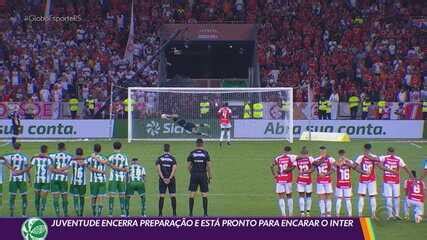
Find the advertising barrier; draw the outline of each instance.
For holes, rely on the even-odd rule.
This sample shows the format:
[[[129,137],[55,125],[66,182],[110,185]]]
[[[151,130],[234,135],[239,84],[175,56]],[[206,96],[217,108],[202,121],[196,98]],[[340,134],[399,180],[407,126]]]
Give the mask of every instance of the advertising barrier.
[[[19,137],[27,139],[60,139],[83,138],[110,138],[112,135],[112,130],[110,127],[114,126],[114,121],[106,120],[22,120],[21,122],[22,126]],[[11,120],[5,119],[0,121],[0,138],[10,138],[12,134]]]
[[[424,120],[375,120],[371,121],[357,120],[335,121],[331,120],[312,120],[311,122],[308,120],[295,120],[294,123],[293,133],[295,138],[299,138],[303,131],[324,132],[330,132],[347,133],[352,138],[381,138],[385,139],[402,138],[410,138],[415,139],[423,137]],[[234,138],[282,138],[287,127],[284,121],[278,120],[234,120]]]
[[[138,120],[134,120],[133,129],[133,138],[138,139],[142,139],[153,138],[151,139],[160,138],[193,138],[194,136],[175,123],[170,121],[161,119],[154,118],[152,119]],[[201,130],[210,136],[214,138],[219,138],[220,133],[220,129],[215,125],[215,127],[200,128]],[[199,119],[188,119],[187,121],[197,124],[204,122]]]

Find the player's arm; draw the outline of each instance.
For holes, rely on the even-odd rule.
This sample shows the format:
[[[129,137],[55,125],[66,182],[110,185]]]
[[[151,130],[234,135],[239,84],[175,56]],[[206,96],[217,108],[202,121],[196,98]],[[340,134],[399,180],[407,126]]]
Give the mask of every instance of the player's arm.
[[[175,177],[176,172],[177,168],[177,164],[175,164],[177,163],[173,164],[172,169],[171,175],[170,175],[169,179],[173,179],[171,178]]]
[[[401,168],[405,171],[409,178],[416,177],[414,176],[413,176],[408,167],[406,165]]]
[[[109,165],[109,161],[106,159],[102,159],[104,158],[99,157],[95,154],[93,153],[91,156],[91,157],[102,164],[104,164]]]
[[[192,168],[192,163],[190,160],[187,165],[187,168],[190,173]]]
[[[208,180],[210,184],[212,178],[211,169],[212,168],[211,165],[211,161],[208,161],[207,164],[207,170]]]
[[[353,163],[353,164],[348,163],[348,164],[352,169],[361,174],[368,175],[366,174],[370,174],[369,173],[363,170],[357,163]]]
[[[270,167],[271,172],[274,178],[276,178],[278,176],[277,171],[277,164],[275,160],[274,158]]]
[[[156,170],[159,176],[163,181],[164,179],[164,177],[161,171],[160,165],[157,161],[156,164]]]

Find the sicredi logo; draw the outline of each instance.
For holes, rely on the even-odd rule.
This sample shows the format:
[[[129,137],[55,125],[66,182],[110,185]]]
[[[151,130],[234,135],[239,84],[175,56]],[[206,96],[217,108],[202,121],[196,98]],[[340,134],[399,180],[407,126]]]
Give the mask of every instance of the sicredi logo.
[[[21,229],[21,233],[24,239],[27,240],[43,240],[47,237],[48,231],[48,227],[47,225],[42,219],[38,218],[29,218],[22,224]]]
[[[149,135],[154,136],[158,135],[160,132],[160,125],[158,122],[154,121],[151,121],[146,124],[146,130]]]

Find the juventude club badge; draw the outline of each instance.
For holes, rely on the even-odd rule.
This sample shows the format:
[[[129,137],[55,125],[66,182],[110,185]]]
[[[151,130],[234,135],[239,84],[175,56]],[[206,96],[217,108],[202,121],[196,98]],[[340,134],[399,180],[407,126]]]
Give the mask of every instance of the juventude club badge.
[[[38,218],[29,218],[22,224],[21,229],[21,233],[24,239],[27,240],[43,240],[47,237],[48,231],[48,227],[46,223],[42,219]]]

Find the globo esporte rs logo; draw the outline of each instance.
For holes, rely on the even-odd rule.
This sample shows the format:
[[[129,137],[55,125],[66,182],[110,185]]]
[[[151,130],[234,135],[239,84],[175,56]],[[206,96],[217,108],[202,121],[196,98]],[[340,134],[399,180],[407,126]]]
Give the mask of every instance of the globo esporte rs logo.
[[[154,136],[158,135],[160,132],[161,128],[159,123],[155,121],[151,121],[146,124],[146,130],[149,135]]]
[[[24,239],[27,240],[43,240],[47,237],[48,231],[48,227],[47,225],[42,219],[34,217],[35,218],[30,218],[28,219],[22,224],[21,229],[21,233]]]

